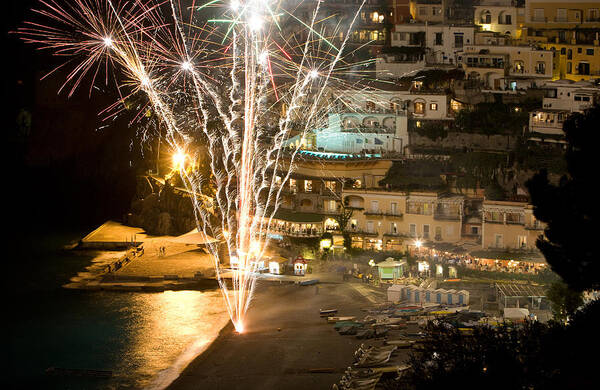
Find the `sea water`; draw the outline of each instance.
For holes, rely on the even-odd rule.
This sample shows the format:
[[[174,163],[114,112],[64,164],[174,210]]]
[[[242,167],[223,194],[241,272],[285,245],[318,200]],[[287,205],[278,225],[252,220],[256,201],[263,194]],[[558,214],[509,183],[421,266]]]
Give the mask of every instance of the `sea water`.
[[[83,291],[63,289],[62,285],[91,262],[92,255],[65,251],[53,247],[39,250],[24,256],[11,270],[12,275],[21,275],[13,285],[9,305],[11,313],[8,323],[8,370],[11,388],[78,389],[164,388],[174,380],[190,361],[204,350],[216,337],[229,320],[219,291],[169,291],[158,293]],[[109,379],[69,375],[50,375],[45,371],[50,367],[69,369],[113,371],[113,376]]]

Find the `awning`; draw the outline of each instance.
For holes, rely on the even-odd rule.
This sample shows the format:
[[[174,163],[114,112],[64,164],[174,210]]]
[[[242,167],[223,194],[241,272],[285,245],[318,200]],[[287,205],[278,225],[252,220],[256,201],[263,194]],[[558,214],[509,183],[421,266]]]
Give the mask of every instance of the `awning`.
[[[491,250],[476,250],[470,252],[470,255],[477,258],[480,258],[496,260],[508,260],[529,262],[540,263],[546,263],[545,259],[542,254],[538,251],[513,251]]]
[[[196,229],[193,230],[183,235],[167,240],[171,242],[190,244],[202,245],[219,242],[214,237],[209,236],[203,232],[200,232]]]

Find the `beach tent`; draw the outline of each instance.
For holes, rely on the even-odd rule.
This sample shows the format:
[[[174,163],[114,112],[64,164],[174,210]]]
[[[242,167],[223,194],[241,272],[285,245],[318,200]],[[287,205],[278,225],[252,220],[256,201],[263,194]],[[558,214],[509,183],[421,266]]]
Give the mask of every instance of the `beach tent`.
[[[286,263],[288,263],[288,259],[285,258],[280,256],[275,256],[268,259],[269,269],[269,273],[278,275],[284,273]]]
[[[396,284],[391,285],[387,290],[387,300],[391,302],[398,302],[402,300],[402,290],[404,286],[402,285]]]
[[[457,304],[458,302],[458,295],[456,290],[455,289],[451,289],[446,291],[447,299],[447,304]]]
[[[401,292],[401,300],[408,300],[408,293],[410,285],[402,285]]]
[[[406,261],[402,260],[395,260],[390,257],[384,261],[375,265],[378,269],[380,279],[385,280],[390,280],[402,277],[406,266]]]
[[[422,303],[424,300],[424,289],[420,287],[416,287],[414,290],[413,297],[414,302],[417,303]]]
[[[439,304],[446,303],[447,301],[447,295],[445,290],[441,289],[438,289],[434,290],[435,295],[434,302]]]
[[[177,237],[172,238],[168,240],[170,242],[187,244],[204,245],[211,243],[215,243],[219,241],[203,232],[200,232],[196,229]]]
[[[298,256],[293,262],[294,272],[295,275],[304,276],[306,273],[308,265],[308,263],[302,256]]]
[[[430,303],[436,302],[436,289],[432,288],[428,288],[426,290],[425,288],[424,294],[425,297],[423,302]]]

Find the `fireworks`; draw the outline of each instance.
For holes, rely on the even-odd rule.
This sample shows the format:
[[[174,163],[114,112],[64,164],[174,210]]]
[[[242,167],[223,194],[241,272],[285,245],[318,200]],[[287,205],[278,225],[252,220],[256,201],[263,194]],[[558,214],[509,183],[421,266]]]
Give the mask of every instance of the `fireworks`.
[[[139,113],[151,111],[166,127],[166,141],[175,152],[173,160],[192,199],[199,231],[216,238],[220,242],[207,244],[215,260],[215,269],[233,323],[238,333],[244,330],[244,319],[255,286],[257,266],[268,245],[268,231],[280,202],[283,185],[276,183],[276,174],[283,184],[288,180],[298,148],[284,151],[283,143],[292,136],[299,135],[322,125],[331,99],[327,92],[329,84],[341,81],[339,74],[351,68],[342,55],[346,41],[339,38],[337,44],[328,38],[318,19],[321,2],[314,2],[309,22],[300,20],[286,6],[289,2],[266,0],[233,0],[227,3],[216,0],[201,4],[194,0],[72,0],[64,4],[56,0],[40,0],[41,8],[35,11],[46,20],[42,23],[28,23],[18,31],[24,40],[68,58],[69,73],[62,88],[69,86],[72,94],[84,81],[114,83],[123,99],[106,110],[114,115],[120,111],[126,99],[133,95],[144,95],[147,103]],[[328,34],[348,37],[356,16],[343,26],[339,24]],[[206,160],[209,172],[186,169],[186,161]],[[226,256],[235,267],[228,267],[219,245],[226,245]],[[198,144],[204,145],[203,152],[193,152]]]

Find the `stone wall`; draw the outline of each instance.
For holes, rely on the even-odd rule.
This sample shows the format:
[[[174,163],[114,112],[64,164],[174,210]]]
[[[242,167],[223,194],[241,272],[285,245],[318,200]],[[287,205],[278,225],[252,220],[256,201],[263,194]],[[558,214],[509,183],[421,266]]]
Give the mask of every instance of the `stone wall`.
[[[412,151],[416,148],[444,149],[461,151],[466,148],[472,150],[501,151],[509,151],[514,149],[517,144],[518,137],[506,135],[487,135],[471,133],[453,132],[449,132],[445,138],[441,139],[433,140],[427,137],[419,135],[415,132],[410,132],[409,137],[410,142],[409,147]]]
[[[176,189],[170,185],[164,185],[153,179],[146,176],[139,176],[137,179],[137,187],[136,198],[132,201],[130,214],[128,214],[127,223],[130,225],[143,228],[147,233],[155,235],[178,235],[189,232],[196,227],[196,223],[193,208],[192,202],[189,196],[183,192]]]

